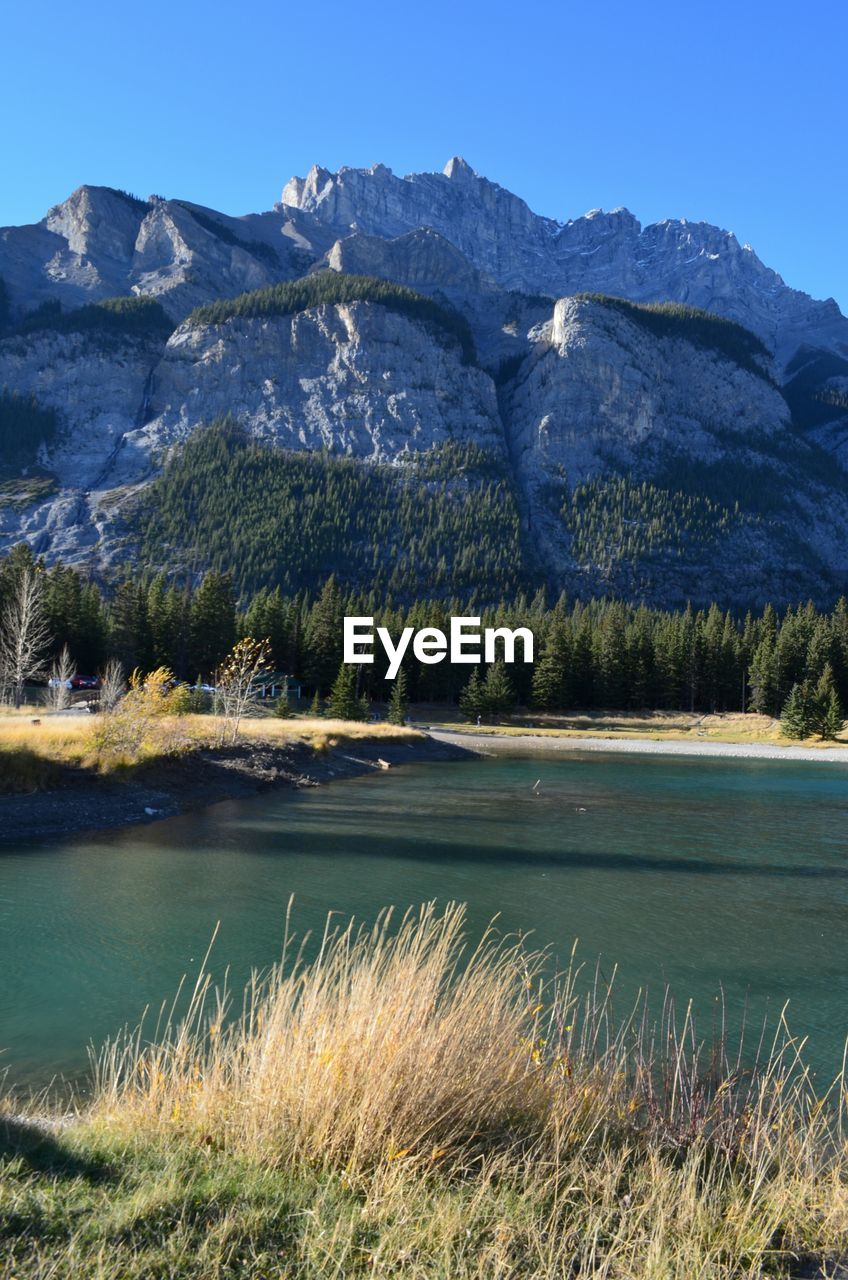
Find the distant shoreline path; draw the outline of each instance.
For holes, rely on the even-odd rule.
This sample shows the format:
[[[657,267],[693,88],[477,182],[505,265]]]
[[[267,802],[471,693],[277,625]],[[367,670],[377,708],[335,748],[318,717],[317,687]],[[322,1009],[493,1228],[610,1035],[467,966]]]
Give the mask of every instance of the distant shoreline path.
[[[507,752],[519,748],[524,751],[553,752],[580,750],[586,751],[673,756],[699,756],[747,759],[800,761],[848,764],[848,747],[816,748],[797,746],[782,747],[768,744],[746,744],[677,740],[662,741],[646,738],[609,738],[593,736],[558,736],[528,733],[520,734],[476,733],[472,731],[440,729],[427,729],[430,736],[440,742],[462,746],[481,753]]]

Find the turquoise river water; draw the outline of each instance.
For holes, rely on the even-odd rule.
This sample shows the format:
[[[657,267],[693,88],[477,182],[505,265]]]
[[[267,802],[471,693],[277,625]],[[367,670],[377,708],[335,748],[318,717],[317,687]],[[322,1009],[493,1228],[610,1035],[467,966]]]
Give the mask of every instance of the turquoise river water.
[[[91,834],[48,846],[25,844],[0,852],[0,1070],[13,1085],[43,1085],[56,1075],[77,1079],[87,1063],[87,1049],[174,993],[182,973],[194,973],[218,921],[213,972],[229,966],[232,985],[239,987],[253,966],[266,966],[279,956],[287,900],[295,894],[294,927],[319,930],[329,910],[370,921],[381,906],[455,900],[467,903],[472,929],[478,931],[498,912],[504,929],[533,930],[533,940],[566,959],[576,937],[586,962],[602,956],[605,974],[617,964],[623,1004],[643,984],[656,993],[669,982],[680,1006],[691,996],[707,1030],[722,989],[732,1019],[775,1015],[787,999],[793,1032],[809,1037],[809,1058],[821,1077],[837,1072],[848,1027],[848,768],[843,765],[576,754],[415,765],[298,793],[272,793],[137,828]]]

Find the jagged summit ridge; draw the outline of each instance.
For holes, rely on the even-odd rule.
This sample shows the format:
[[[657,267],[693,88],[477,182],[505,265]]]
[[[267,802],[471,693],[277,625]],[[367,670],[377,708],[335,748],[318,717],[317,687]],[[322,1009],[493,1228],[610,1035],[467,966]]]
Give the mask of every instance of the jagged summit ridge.
[[[833,299],[818,301],[790,287],[732,232],[698,220],[666,219],[644,227],[628,209],[594,210],[562,222],[533,212],[524,200],[479,174],[464,159],[454,155],[441,173],[413,173],[400,178],[386,167],[327,169],[313,168],[306,179],[294,178],[283,189],[281,208],[295,219],[306,215],[340,235],[358,233],[392,240],[420,227],[430,227],[454,244],[472,263],[506,289],[560,296],[582,291],[607,293],[642,301],[676,300],[717,312],[750,327],[772,347],[781,362],[788,361],[803,341],[848,354],[848,325]]]
[[[678,301],[710,310],[748,326],[770,346],[784,367],[803,346],[848,355],[848,323],[833,300],[817,301],[790,287],[732,233],[704,222],[670,218],[644,227],[628,209],[596,210],[561,221],[533,212],[522,198],[478,173],[466,159],[454,154],[441,172],[412,173],[401,177],[379,162],[367,169],[345,166],[334,172],[316,163],[304,177],[291,177],[274,209],[236,218],[185,200],[152,197],[145,201],[105,187],[82,186],[33,226],[0,228],[0,270],[16,314],[55,298],[66,308],[113,295],[146,293],[158,298],[177,321],[199,303],[287,280],[327,265],[334,246],[355,235],[391,243],[403,237],[412,257],[402,277],[422,280],[426,274],[414,256],[420,244],[413,233],[432,230],[468,261],[455,281],[433,282],[455,292],[476,274],[498,289],[557,298],[578,292],[599,292],[641,301]],[[387,271],[397,268],[403,255],[395,246],[388,255]]]

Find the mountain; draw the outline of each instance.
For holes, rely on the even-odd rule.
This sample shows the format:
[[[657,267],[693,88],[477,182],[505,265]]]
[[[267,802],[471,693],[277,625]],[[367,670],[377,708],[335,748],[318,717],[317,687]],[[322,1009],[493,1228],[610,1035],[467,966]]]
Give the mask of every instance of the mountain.
[[[817,302],[785,285],[778,274],[763,265],[749,246],[740,244],[734,235],[704,223],[668,220],[643,228],[627,209],[593,210],[579,218],[562,223],[534,214],[523,200],[475,173],[466,162],[455,156],[440,174],[414,174],[400,179],[382,164],[368,170],[343,168],[335,175],[315,166],[305,179],[294,178],[283,188],[281,206],[307,243],[313,224],[331,228],[340,241],[372,236],[390,242],[419,228],[429,228],[445,238],[502,289],[561,296],[588,290],[643,301],[677,300],[736,320],[760,335],[783,362],[803,343],[833,349],[848,357],[848,324],[833,300]]]
[[[35,226],[0,229],[0,547],[25,537],[39,553],[102,570],[142,554],[159,568],[197,570],[226,558],[227,546],[196,541],[197,521],[178,519],[178,449],[222,418],[236,424],[252,460],[239,483],[266,467],[288,516],[261,522],[268,539],[280,538],[291,553],[251,548],[243,585],[310,582],[322,571],[362,585],[371,573],[388,589],[403,592],[406,579],[385,569],[420,555],[440,593],[477,584],[484,598],[505,589],[504,564],[494,550],[492,520],[501,519],[514,577],[579,594],[606,592],[671,604],[714,597],[736,605],[838,595],[844,584],[848,504],[848,322],[832,299],[821,303],[789,287],[731,234],[705,224],[668,221],[643,228],[626,209],[553,222],[455,157],[442,172],[397,177],[387,168],[323,170],[289,180],[272,211],[235,218],[186,202],[83,186]],[[369,470],[360,483],[344,479],[356,532],[356,553],[322,534],[312,543],[292,537],[292,503],[320,504],[321,480],[336,483],[338,457]],[[242,545],[230,457],[207,451],[202,468],[206,498],[234,547]],[[487,512],[486,557],[475,560],[469,549],[475,506]],[[385,516],[406,511],[403,544],[390,536]]]

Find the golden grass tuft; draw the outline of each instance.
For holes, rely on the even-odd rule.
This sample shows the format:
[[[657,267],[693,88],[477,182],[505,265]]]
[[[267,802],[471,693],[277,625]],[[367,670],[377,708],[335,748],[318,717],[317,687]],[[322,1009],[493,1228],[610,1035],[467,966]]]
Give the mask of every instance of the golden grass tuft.
[[[299,716],[285,719],[277,719],[273,717],[253,717],[242,722],[240,737],[245,740],[284,744],[305,741],[318,745],[347,743],[380,740],[394,742],[420,740],[423,735],[415,729],[390,724],[386,722],[349,721],[320,717]],[[195,723],[199,722],[208,721],[208,717],[190,717]]]
[[[384,913],[371,931],[355,932],[353,925],[324,937],[317,960],[309,965],[283,963],[247,991],[244,1016],[228,1024],[222,998],[213,999],[214,1011],[207,1014],[211,993],[202,979],[184,1023],[147,1050],[136,1039],[115,1043],[99,1065],[100,1105],[156,1125],[173,1123],[213,1130],[228,1144],[272,1162],[304,1159],[359,1170],[398,1158],[468,1159],[472,1152],[512,1142],[519,1130],[525,1138],[541,1115],[547,1086],[538,1070],[528,1068],[528,1045],[539,1016],[531,1011],[538,958],[526,957],[518,943],[504,948],[490,932],[467,964],[461,964],[463,911],[452,907],[441,917],[430,906],[405,917],[394,931],[391,912]]]
[[[724,1044],[701,1046],[687,1014],[678,1025],[670,1002],[653,1028],[641,1005],[619,1025],[612,1019],[610,990],[574,971],[545,980],[546,957],[490,930],[473,950],[465,943],[463,909],[452,905],[440,915],[431,904],[395,923],[387,912],[371,930],[328,930],[313,963],[289,954],[271,974],[251,983],[237,1017],[201,974],[185,1017],[145,1044],[140,1034],[117,1039],[97,1062],[95,1099],[85,1118],[100,1133],[206,1151],[213,1158],[338,1184],[355,1196],[371,1242],[371,1268],[415,1276],[608,1277],[612,1280],[679,1280],[786,1275],[797,1256],[836,1257],[848,1249],[848,1156],[843,1136],[845,1093],[842,1080],[820,1098],[782,1021],[769,1050],[748,1066]],[[327,1227],[335,1274],[359,1275],[349,1223],[339,1217]]]

